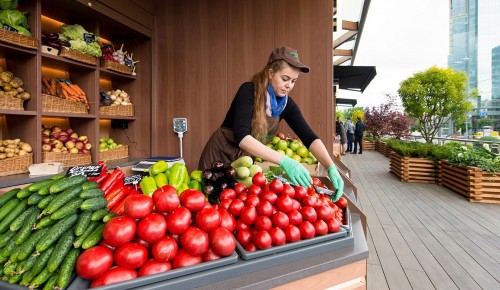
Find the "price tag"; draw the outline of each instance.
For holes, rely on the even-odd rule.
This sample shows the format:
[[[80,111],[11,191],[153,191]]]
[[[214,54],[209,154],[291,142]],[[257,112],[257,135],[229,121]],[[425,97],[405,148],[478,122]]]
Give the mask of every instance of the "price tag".
[[[123,183],[125,184],[123,185],[133,184],[135,185],[139,183],[144,177],[144,175],[138,174],[134,175],[125,177]]]
[[[64,78],[59,78],[57,79],[59,82],[63,82],[69,85],[73,83],[69,80]]]
[[[129,67],[133,67],[134,66],[133,61],[129,58],[124,58],[124,61],[125,65]]]
[[[19,31],[14,28],[6,24],[4,24],[3,27],[3,29],[14,32],[19,33],[17,32]]]
[[[89,165],[85,166],[78,166],[70,167],[65,175],[69,176],[82,175],[89,177],[94,177],[99,176],[102,170],[102,165]]]
[[[95,40],[95,35],[91,33],[84,33],[83,36],[85,42],[88,43],[94,43],[96,39]]]

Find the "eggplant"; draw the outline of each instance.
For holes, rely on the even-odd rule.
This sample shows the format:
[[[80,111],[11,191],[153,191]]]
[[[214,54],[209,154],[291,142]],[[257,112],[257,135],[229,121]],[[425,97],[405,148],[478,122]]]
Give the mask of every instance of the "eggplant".
[[[213,172],[209,169],[205,169],[202,171],[202,175],[203,179],[210,180],[211,180],[213,176]]]
[[[230,165],[225,168],[225,176],[229,178],[235,178],[236,173],[236,169]]]
[[[211,183],[207,183],[205,184],[204,184],[202,189],[204,194],[209,196],[213,194],[215,190],[214,184],[213,186]]]
[[[221,161],[214,161],[212,164],[212,168],[211,166],[212,171],[217,172],[222,172],[224,168],[224,163]]]

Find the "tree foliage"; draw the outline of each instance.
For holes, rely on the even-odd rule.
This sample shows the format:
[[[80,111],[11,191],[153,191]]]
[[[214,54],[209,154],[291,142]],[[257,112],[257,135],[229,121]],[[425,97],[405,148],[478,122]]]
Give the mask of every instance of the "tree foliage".
[[[416,73],[412,76],[401,82],[398,92],[401,98],[404,107],[409,116],[418,121],[418,127],[420,132],[427,142],[430,143],[438,132],[439,128],[451,118],[454,122],[464,122],[467,113],[473,109],[473,103],[467,99],[477,95],[476,92],[468,93],[467,78],[465,72],[455,72],[450,68],[439,68],[435,66],[425,71]]]
[[[481,118],[476,121],[476,125],[477,129],[481,129],[485,126],[492,126],[494,125],[494,121],[492,119],[488,118]]]
[[[387,101],[381,104],[377,107],[366,108],[364,113],[365,117],[364,122],[365,122],[367,134],[376,138],[380,138],[385,136],[392,135],[399,139],[402,137],[409,135],[411,126],[413,125],[413,121],[407,114],[397,111],[396,101],[396,97],[388,94],[386,94]]]

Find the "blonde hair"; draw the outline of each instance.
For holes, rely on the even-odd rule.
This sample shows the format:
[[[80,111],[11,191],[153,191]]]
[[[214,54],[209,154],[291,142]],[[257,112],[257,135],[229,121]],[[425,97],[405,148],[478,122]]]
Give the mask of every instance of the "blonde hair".
[[[265,112],[266,95],[267,91],[267,87],[269,83],[269,70],[272,70],[273,72],[277,72],[289,65],[284,60],[277,60],[265,66],[262,70],[257,73],[252,77],[252,81],[255,89],[254,94],[254,104],[252,120],[252,126],[251,135],[258,140],[264,142],[268,132],[267,116]]]

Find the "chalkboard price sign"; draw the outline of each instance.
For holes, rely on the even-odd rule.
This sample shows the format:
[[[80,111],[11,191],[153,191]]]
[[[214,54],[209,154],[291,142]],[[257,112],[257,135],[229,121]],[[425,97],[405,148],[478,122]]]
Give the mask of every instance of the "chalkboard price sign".
[[[133,184],[135,185],[139,183],[144,177],[144,175],[138,174],[134,175],[125,177],[123,183],[125,184],[123,185]]]
[[[14,32],[18,33],[18,30],[6,24],[4,24],[3,27],[3,29]]]
[[[96,41],[95,36],[94,34],[88,33],[84,33],[83,36],[85,42],[88,43],[94,43]]]
[[[66,175],[68,176],[83,175],[89,177],[94,177],[99,176],[102,170],[102,165],[89,165],[85,166],[78,166],[70,167],[68,170]]]

